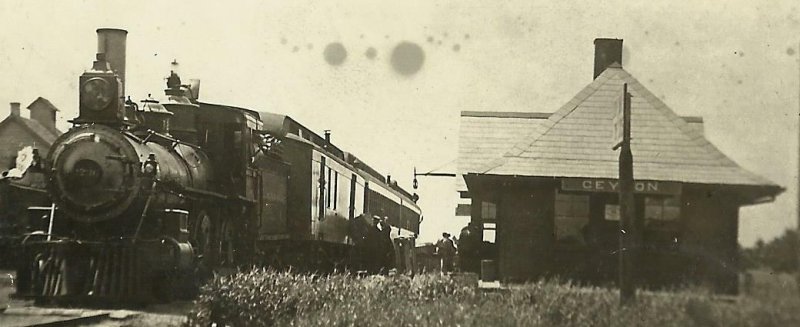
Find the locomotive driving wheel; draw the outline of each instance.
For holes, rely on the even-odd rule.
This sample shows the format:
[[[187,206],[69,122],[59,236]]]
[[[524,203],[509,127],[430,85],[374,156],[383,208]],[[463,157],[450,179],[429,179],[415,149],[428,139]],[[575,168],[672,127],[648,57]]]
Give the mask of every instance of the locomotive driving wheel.
[[[231,221],[226,221],[222,223],[218,245],[218,252],[220,256],[220,266],[227,267],[233,266],[235,262],[234,253],[233,225]]]
[[[213,266],[216,259],[216,256],[211,252],[214,238],[213,236],[212,219],[204,210],[197,215],[196,224],[193,233],[193,241],[199,263],[207,267]]]

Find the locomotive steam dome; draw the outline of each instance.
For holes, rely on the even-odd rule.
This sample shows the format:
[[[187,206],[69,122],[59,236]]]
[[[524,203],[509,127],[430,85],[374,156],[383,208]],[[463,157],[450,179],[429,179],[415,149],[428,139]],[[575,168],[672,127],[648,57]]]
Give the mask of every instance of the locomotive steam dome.
[[[120,214],[129,207],[137,195],[141,182],[138,177],[140,157],[134,146],[127,140],[125,135],[111,128],[98,125],[75,129],[63,135],[50,152],[48,161],[52,163],[52,173],[49,186],[60,206],[77,220],[87,222],[106,220]]]

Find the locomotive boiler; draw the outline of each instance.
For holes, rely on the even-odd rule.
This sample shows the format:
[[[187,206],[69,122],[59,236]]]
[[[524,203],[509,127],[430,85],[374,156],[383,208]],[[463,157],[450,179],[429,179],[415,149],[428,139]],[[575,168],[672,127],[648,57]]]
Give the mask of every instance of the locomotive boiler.
[[[419,229],[421,214],[414,197],[351,154],[335,147],[327,133],[324,139],[288,116],[199,101],[199,82],[184,84],[174,71],[169,75],[163,103],[149,98],[137,104],[124,96],[126,30],[98,29],[98,58],[79,80],[79,116],[71,121],[74,127],[55,141],[44,163],[48,194],[59,211],[49,232],[29,234],[23,241],[17,295],[50,301],[143,302],[191,295],[201,281],[213,272],[242,266],[261,265],[311,271],[327,271],[375,267],[374,256],[363,255],[376,246],[368,241],[378,232],[391,238],[387,251],[395,253],[395,263],[380,259],[385,268],[413,271],[413,258],[408,257]]]

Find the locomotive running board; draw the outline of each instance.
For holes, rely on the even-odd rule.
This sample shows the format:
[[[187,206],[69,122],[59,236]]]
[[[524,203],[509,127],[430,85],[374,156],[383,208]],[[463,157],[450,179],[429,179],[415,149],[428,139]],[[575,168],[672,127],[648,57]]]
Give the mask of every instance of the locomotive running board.
[[[209,197],[214,197],[219,199],[224,200],[228,199],[228,197],[222,194],[210,191],[203,190],[195,188],[189,187],[182,187],[182,190],[186,191],[188,193],[195,195],[197,195]]]

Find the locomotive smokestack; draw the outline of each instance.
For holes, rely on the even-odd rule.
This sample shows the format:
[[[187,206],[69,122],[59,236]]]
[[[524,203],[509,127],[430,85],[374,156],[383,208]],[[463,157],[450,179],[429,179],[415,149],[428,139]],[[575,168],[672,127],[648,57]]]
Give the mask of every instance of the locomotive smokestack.
[[[116,73],[121,81],[123,93],[120,97],[124,98],[125,87],[126,57],[126,43],[127,31],[122,29],[106,28],[101,28],[96,30],[98,37],[98,48],[97,53],[103,53],[106,61],[110,64],[112,71]]]

